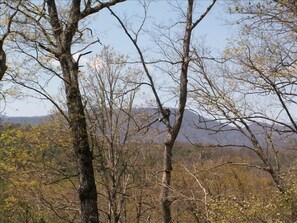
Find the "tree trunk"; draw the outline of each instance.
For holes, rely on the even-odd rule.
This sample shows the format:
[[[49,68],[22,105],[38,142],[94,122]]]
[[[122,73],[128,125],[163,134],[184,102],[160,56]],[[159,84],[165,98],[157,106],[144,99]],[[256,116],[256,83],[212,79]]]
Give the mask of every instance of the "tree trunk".
[[[183,119],[183,115],[185,110],[187,99],[188,70],[189,64],[191,36],[193,28],[192,23],[192,17],[194,0],[188,0],[188,5],[186,19],[186,24],[183,42],[182,47],[183,45],[182,59],[180,79],[179,102],[174,126],[170,129],[170,120],[168,116],[168,121],[167,132],[169,138],[165,144],[164,157],[164,161],[163,163],[164,169],[162,181],[163,187],[162,189],[161,200],[163,215],[163,223],[172,223],[171,210],[171,205],[172,201],[169,196],[171,183],[171,173],[173,169],[172,164],[172,154],[173,146],[179,133]]]
[[[164,170],[162,180],[162,186],[161,201],[163,217],[163,222],[166,223],[171,223],[171,204],[172,202],[169,197],[171,181],[171,173],[173,169],[172,164],[172,155],[173,143],[171,142],[167,142],[165,143],[164,154],[163,162]]]
[[[4,50],[3,49],[3,40],[0,40],[0,79],[1,81],[7,69],[6,62],[6,54]]]
[[[62,69],[64,78],[68,113],[73,140],[73,146],[77,164],[79,177],[79,196],[81,207],[81,213],[82,223],[99,223],[99,216],[97,206],[97,193],[94,172],[92,163],[93,157],[89,144],[86,120],[81,96],[79,88],[78,77],[78,67],[71,54],[63,54],[59,59]]]
[[[187,100],[188,74],[189,63],[191,59],[190,48],[192,31],[203,19],[209,12],[216,2],[218,0],[213,0],[211,4],[201,16],[193,22],[193,12],[194,0],[188,0],[186,16],[184,11],[182,11],[182,15],[187,17],[182,23],[186,25],[184,35],[182,42],[182,51],[177,54],[182,57],[178,61],[181,59],[181,70],[179,82],[179,101],[174,124],[173,127],[170,122],[170,113],[163,107],[152,77],[145,61],[144,56],[137,42],[137,34],[134,39],[132,34],[131,36],[130,30],[126,27],[124,22],[111,10],[110,11],[114,17],[118,20],[128,37],[132,42],[140,56],[140,59],[146,75],[148,77],[153,94],[155,98],[162,117],[161,121],[166,125],[166,130],[168,135],[168,139],[165,143],[163,163],[162,189],[160,199],[163,215],[163,223],[172,223],[171,210],[171,205],[172,201],[169,196],[171,183],[172,161],[172,152],[175,141],[180,130]],[[170,45],[175,42],[179,42],[179,40],[174,40],[169,37]],[[174,50],[178,49],[181,46],[174,46]]]

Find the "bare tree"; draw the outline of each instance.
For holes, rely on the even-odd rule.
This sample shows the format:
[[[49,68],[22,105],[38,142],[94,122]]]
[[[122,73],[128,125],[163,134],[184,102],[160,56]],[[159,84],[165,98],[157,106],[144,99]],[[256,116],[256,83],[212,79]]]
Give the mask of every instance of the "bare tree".
[[[217,1],[215,0],[208,6],[204,13],[197,19],[193,18],[194,14],[194,0],[188,0],[186,12],[184,9],[185,5],[177,3],[176,9],[181,13],[183,20],[176,23],[177,24],[183,24],[182,27],[184,31],[182,35],[178,34],[174,40],[169,34],[165,37],[166,41],[162,42],[162,40],[157,44],[163,53],[163,59],[153,62],[158,63],[163,63],[167,66],[173,65],[171,68],[166,69],[167,71],[171,69],[180,73],[179,78],[169,72],[167,72],[177,83],[177,107],[174,112],[176,112],[174,122],[172,124],[170,117],[172,114],[164,106],[151,72],[148,67],[148,63],[145,58],[145,54],[140,45],[138,37],[142,30],[146,19],[147,19],[146,15],[138,30],[131,30],[121,18],[110,9],[111,12],[115,17],[134,46],[139,55],[140,61],[148,80],[149,85],[155,98],[156,104],[161,114],[163,123],[165,124],[167,137],[164,143],[163,170],[161,200],[163,219],[163,223],[169,223],[173,221],[171,211],[171,205],[175,198],[170,197],[171,186],[173,151],[173,147],[181,127],[184,112],[186,107],[188,90],[188,68],[192,59],[191,48],[192,37],[194,30],[209,12]],[[170,32],[171,28],[176,28],[174,26],[163,28]],[[144,4],[145,13],[147,13],[148,5]],[[177,55],[178,59],[171,57]],[[170,48],[170,53],[165,51]],[[165,73],[165,68],[160,70]],[[161,30],[161,36],[163,34]],[[168,54],[173,53],[173,55]]]
[[[129,67],[127,63],[127,57],[117,53],[110,47],[104,47],[100,54],[93,58],[88,65],[89,75],[85,75],[81,81],[86,101],[86,111],[90,129],[90,137],[95,158],[94,162],[94,166],[100,176],[97,182],[99,190],[98,196],[104,205],[100,208],[102,215],[102,221],[111,223],[124,222],[139,222],[136,217],[137,213],[131,206],[131,201],[136,189],[142,186],[138,183],[143,181],[143,176],[138,172],[142,173],[140,152],[142,144],[140,139],[138,123],[141,120],[137,117],[142,115],[134,105],[135,98],[140,86],[141,71],[135,68]],[[142,203],[138,204],[137,208],[141,209]],[[140,210],[138,214],[141,216],[143,211]]]

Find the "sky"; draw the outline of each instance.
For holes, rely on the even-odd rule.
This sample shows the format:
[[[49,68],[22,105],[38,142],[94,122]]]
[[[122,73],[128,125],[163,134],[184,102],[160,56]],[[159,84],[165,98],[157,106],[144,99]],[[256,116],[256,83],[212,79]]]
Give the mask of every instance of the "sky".
[[[103,45],[110,45],[118,51],[130,55],[136,55],[133,47],[118,25],[116,21],[107,10],[105,10],[94,16],[88,21],[89,26],[92,30],[92,37],[98,37]],[[204,38],[206,45],[216,51],[222,51],[226,44],[228,38],[231,37],[232,32],[232,28],[225,24],[224,18],[226,17],[226,10],[219,0],[219,4],[215,5],[210,13],[199,25],[195,34],[195,38],[199,39]],[[14,97],[6,97],[6,103],[1,102],[0,108],[5,116],[37,116],[49,114],[53,107],[51,103],[45,100],[41,100],[30,97],[21,97],[17,99]],[[150,5],[149,14],[151,19],[147,22],[155,22],[165,24],[170,20],[174,21],[177,15],[176,11],[171,7],[169,6],[167,1],[157,0]],[[141,14],[141,8],[136,0],[129,0],[126,2],[120,4],[113,9],[122,16],[127,14],[130,19],[129,22],[138,22],[136,14]],[[203,0],[199,2],[202,5],[197,5],[197,17],[211,1],[207,0]],[[93,50],[89,57],[95,56],[102,48],[101,44],[96,44],[86,51]],[[54,95],[60,95],[59,91],[61,87],[59,82],[53,82],[51,89]],[[144,47],[147,42],[146,37],[140,39]],[[83,60],[84,64],[89,60],[86,56]]]

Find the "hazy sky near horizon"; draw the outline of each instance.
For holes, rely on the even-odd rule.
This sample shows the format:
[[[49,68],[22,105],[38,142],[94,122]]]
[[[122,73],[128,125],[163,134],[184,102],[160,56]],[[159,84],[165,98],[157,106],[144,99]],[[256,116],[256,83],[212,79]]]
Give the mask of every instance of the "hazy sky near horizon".
[[[226,44],[227,40],[232,34],[232,27],[225,25],[223,18],[227,16],[225,12],[227,8],[223,6],[222,1],[218,1],[210,13],[199,25],[195,34],[195,39],[204,39],[206,44],[215,51],[222,51]],[[93,37],[98,37],[103,45],[110,45],[118,51],[125,54],[132,54],[136,52],[133,47],[123,32],[119,27],[116,21],[107,10],[106,10],[94,16],[90,20],[90,25]],[[47,115],[53,108],[52,104],[45,100],[36,99],[29,97],[24,97],[17,99],[8,97],[5,105],[1,103],[2,114],[9,116],[32,116]],[[151,3],[149,13],[150,17],[150,21],[154,21],[157,23],[166,23],[170,19],[174,20],[176,13],[172,7],[170,7],[167,1],[159,0]],[[133,20],[132,15],[137,13],[141,14],[139,4],[134,0],[128,0],[128,1],[120,4],[114,8],[121,15],[125,14],[129,15]],[[197,12],[196,16],[198,17],[205,8],[212,0],[201,0],[202,4],[197,6]],[[89,56],[94,57],[103,47],[98,44],[85,51],[93,50]],[[57,83],[52,86],[54,94],[58,95],[59,93],[58,88],[62,88]],[[142,41],[146,41],[143,37]],[[88,60],[85,57],[85,62]]]

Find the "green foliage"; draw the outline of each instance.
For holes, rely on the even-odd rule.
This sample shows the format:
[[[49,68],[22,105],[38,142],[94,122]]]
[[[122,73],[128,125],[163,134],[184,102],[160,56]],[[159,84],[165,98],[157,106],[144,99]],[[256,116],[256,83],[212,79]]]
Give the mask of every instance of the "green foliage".
[[[50,209],[56,206],[61,206],[65,199],[69,199],[69,194],[74,189],[68,178],[74,175],[74,170],[70,164],[69,146],[68,142],[69,134],[60,132],[52,132],[54,126],[56,131],[60,129],[54,122],[50,124],[41,126],[30,126],[20,127],[8,126],[4,128],[0,136],[0,187],[1,191],[0,198],[0,222],[14,223],[19,222],[41,223],[46,222],[59,222],[61,217],[66,219],[68,214],[62,212],[66,211],[62,209],[58,215]],[[65,187],[69,188],[64,191],[60,189]]]

